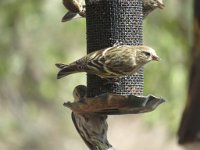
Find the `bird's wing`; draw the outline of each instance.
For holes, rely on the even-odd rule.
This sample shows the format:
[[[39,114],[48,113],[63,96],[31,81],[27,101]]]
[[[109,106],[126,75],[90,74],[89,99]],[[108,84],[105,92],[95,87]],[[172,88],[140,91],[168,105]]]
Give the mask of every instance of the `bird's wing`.
[[[96,145],[95,147],[90,143],[86,140],[86,136],[85,138],[79,129],[78,125],[77,124],[76,118],[74,117],[76,117],[72,111],[71,116],[72,120],[75,127],[77,131],[81,137],[82,139],[88,147],[92,150],[96,150]]]
[[[65,8],[74,13],[78,13],[82,10],[80,10],[81,6],[81,3],[79,1],[75,0],[63,0],[63,4],[65,7]]]
[[[116,49],[110,49],[105,55],[105,59],[106,59],[105,63],[105,67],[112,72],[116,73],[120,75],[125,75],[135,69],[136,67],[134,56],[134,52],[131,52],[129,46],[118,46],[118,48]]]
[[[103,50],[99,50],[91,53],[87,55],[88,56],[82,58],[76,62],[78,66],[79,63],[82,66],[83,70],[87,72],[88,73],[95,74],[101,76],[106,76],[107,73],[106,70],[104,70],[105,59],[104,58],[103,53],[105,49],[101,49]]]

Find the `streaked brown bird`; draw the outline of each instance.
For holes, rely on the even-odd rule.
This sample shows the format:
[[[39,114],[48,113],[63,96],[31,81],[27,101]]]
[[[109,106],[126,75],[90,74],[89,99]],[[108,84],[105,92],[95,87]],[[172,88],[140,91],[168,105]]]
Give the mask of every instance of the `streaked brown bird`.
[[[57,79],[59,79],[65,76],[75,73],[82,72],[86,72],[90,74],[94,74],[102,78],[116,78],[127,75],[131,75],[137,72],[139,69],[141,67],[147,63],[154,60],[158,62],[159,58],[156,53],[155,50],[147,46],[136,46],[122,45],[120,46],[115,46],[103,49],[93,52],[78,60],[69,64],[70,65],[60,64],[56,64],[56,66],[61,69],[60,70],[57,75]]]
[[[150,13],[157,8],[163,9],[165,5],[164,6],[163,0],[143,0],[143,18],[145,18],[148,14],[149,16],[149,12]]]
[[[78,18],[84,17],[86,16],[86,12],[85,5],[83,0],[63,0],[63,5],[69,10],[64,16],[62,19],[62,22],[70,21],[70,20]],[[150,13],[157,8],[163,9],[164,7],[164,5],[163,0],[143,0],[143,4],[142,8],[143,12],[143,18],[144,18]]]
[[[71,117],[72,115],[72,120],[74,124],[77,131],[85,143],[90,149],[91,150],[114,150],[110,144],[107,139],[107,134],[108,126],[106,121],[107,117],[106,115],[87,114],[80,114],[73,112],[72,111]],[[87,90],[86,86],[82,85],[77,85],[79,86],[76,86],[73,92],[74,100],[76,102],[80,102],[78,101],[84,102],[86,96]]]
[[[83,5],[83,2],[85,1],[81,0],[63,0],[63,4],[65,7],[65,8],[69,10],[64,16],[63,15],[62,22],[64,22],[69,21],[69,20],[77,18],[84,17],[86,16],[85,5]]]
[[[83,85],[79,85],[75,87],[73,92],[74,102],[80,102],[84,101],[85,96],[86,98],[87,91],[87,87]]]

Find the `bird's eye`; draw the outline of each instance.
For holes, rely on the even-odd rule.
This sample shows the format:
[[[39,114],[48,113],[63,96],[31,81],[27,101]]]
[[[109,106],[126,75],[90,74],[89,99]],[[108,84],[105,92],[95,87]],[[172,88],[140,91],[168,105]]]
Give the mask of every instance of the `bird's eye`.
[[[145,55],[148,57],[150,57],[151,54],[149,52],[145,52]]]

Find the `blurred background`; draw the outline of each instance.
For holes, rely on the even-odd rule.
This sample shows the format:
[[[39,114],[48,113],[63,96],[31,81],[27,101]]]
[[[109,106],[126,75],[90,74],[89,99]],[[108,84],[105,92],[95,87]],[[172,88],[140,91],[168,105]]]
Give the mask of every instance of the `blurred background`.
[[[86,84],[86,79],[84,74],[75,74],[61,80],[56,80],[57,69],[54,64],[60,62],[70,62],[86,54],[86,32],[85,19],[80,19],[65,23],[61,23],[61,19],[66,11],[61,1],[49,0],[8,0],[4,1],[0,0],[0,5],[0,91],[0,150],[82,150],[87,149],[73,126],[70,115],[72,111],[62,106],[63,102],[73,100],[72,95],[73,88],[79,84]],[[187,95],[188,79],[190,60],[190,50],[192,42],[192,19],[193,9],[192,1],[184,0],[165,0],[166,6],[164,10],[157,10],[147,17],[144,23],[144,43],[156,49],[162,61],[146,65],[145,70],[145,90],[144,95],[152,94],[157,96],[161,96],[169,100],[154,111],[146,114],[115,116],[109,116],[108,121],[109,125],[108,136],[110,142],[117,150],[131,150],[135,149],[142,150],[183,150],[178,144],[176,135]]]

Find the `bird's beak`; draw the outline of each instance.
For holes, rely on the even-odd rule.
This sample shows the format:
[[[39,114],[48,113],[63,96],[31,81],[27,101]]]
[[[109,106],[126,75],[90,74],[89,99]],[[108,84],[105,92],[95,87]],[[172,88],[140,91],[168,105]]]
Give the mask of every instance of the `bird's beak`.
[[[158,0],[158,8],[163,9],[165,6],[162,0]]]
[[[160,61],[160,58],[158,56],[154,55],[152,56],[152,60],[156,61]]]

